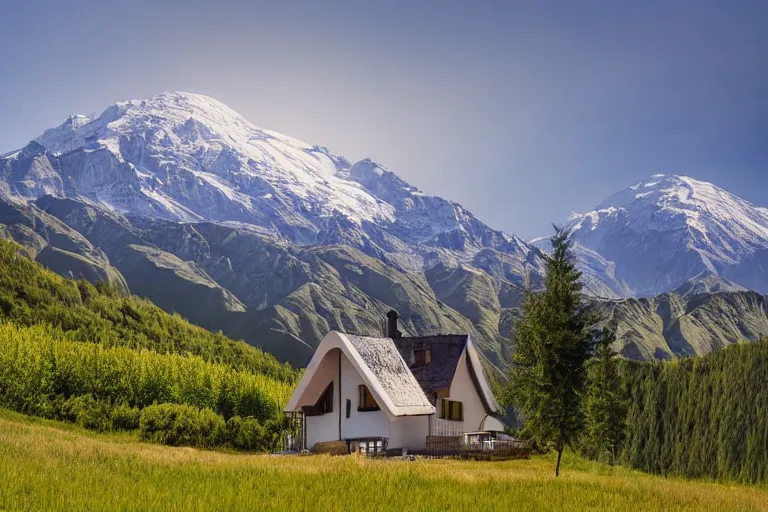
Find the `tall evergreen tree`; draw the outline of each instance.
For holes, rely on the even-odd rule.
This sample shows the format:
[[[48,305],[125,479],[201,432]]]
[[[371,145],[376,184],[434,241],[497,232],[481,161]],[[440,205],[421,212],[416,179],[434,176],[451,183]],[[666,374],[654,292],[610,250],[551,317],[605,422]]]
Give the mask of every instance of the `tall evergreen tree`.
[[[619,373],[617,355],[612,349],[611,345],[615,340],[615,335],[605,327],[597,351],[597,357],[590,368],[585,401],[585,434],[582,448],[586,455],[599,460],[606,458],[610,466],[615,463],[620,445],[626,435],[626,423],[628,407]]]
[[[558,455],[555,473],[558,477],[564,447],[573,445],[583,426],[582,398],[586,379],[585,363],[591,357],[592,343],[589,326],[594,318],[582,304],[580,292],[582,287],[580,283],[581,272],[576,269],[571,251],[570,233],[555,226],[555,234],[551,237],[552,253],[547,259],[545,289],[540,292],[528,292],[523,304],[524,318],[518,326],[509,384],[506,393],[506,401],[520,410],[525,418],[524,432],[541,447],[556,450]]]

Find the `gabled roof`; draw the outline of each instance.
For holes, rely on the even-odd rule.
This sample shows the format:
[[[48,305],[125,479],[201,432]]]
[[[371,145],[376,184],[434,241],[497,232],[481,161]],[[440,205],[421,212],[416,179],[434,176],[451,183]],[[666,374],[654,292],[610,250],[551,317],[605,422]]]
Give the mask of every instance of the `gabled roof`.
[[[316,350],[301,379],[285,408],[286,412],[296,410],[300,399],[310,382],[316,370],[328,352],[334,349],[340,349],[350,361],[370,390],[381,409],[391,416],[427,415],[435,413],[435,408],[429,401],[397,349],[392,339],[360,336],[331,331],[321,342]]]
[[[470,337],[467,342],[466,349],[467,354],[466,361],[469,367],[470,373],[488,414],[496,416],[503,414],[503,410],[497,401],[485,376],[483,368],[477,351]]]
[[[437,390],[449,388],[462,355],[466,352],[465,360],[474,384],[488,414],[495,415],[501,413],[502,409],[496,400],[485,376],[479,356],[469,335],[460,335],[451,334],[417,337],[404,337],[393,340],[401,355],[406,361],[410,361],[411,354],[414,349],[430,348],[431,362],[423,366],[409,368],[411,372],[429,397]]]
[[[453,379],[457,366],[468,340],[469,335],[435,335],[419,337],[404,337],[393,340],[405,362],[410,361],[413,349],[430,348],[431,356],[431,362],[423,366],[410,368],[411,372],[419,383],[426,394],[430,396],[438,390],[448,388]]]

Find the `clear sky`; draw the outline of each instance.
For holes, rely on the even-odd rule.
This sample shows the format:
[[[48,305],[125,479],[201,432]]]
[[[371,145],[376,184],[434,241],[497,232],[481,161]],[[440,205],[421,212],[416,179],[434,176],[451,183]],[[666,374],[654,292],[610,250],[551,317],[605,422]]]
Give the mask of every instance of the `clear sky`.
[[[370,156],[421,189],[462,203],[491,225],[527,238],[548,233],[550,223],[564,219],[570,212],[590,209],[611,193],[655,173],[685,174],[715,183],[754,202],[768,207],[768,1],[732,0],[648,1],[406,2],[241,1],[176,1],[2,0],[0,8],[0,153],[16,149],[73,113],[98,113],[115,101],[144,98],[167,89],[209,94],[234,108],[258,126],[279,131],[355,159]]]

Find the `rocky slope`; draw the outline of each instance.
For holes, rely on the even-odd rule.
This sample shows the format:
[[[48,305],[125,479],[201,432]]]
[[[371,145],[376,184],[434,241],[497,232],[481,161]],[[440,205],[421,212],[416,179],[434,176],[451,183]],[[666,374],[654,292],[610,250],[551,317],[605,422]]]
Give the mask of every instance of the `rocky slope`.
[[[676,293],[666,293],[652,298],[635,298],[603,302],[599,305],[610,326],[616,330],[617,345],[623,356],[633,359],[669,359],[676,357],[702,355],[730,344],[746,341],[755,341],[762,337],[768,337],[768,297],[755,292],[736,292],[698,293],[683,295]]]

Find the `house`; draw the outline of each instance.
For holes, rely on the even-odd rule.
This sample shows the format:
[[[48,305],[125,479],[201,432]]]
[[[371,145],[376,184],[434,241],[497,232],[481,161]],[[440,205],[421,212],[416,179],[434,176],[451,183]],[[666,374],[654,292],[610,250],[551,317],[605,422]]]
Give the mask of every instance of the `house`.
[[[290,417],[300,417],[303,433],[302,445],[316,451],[348,452],[360,449],[365,451],[402,450],[416,451],[426,449],[429,443],[438,440],[459,441],[466,432],[486,432],[492,435],[505,429],[501,419],[502,409],[495,400],[484,374],[478,354],[469,335],[440,335],[420,337],[403,337],[397,327],[397,313],[392,311],[388,313],[387,337],[361,336],[332,331],[321,341],[284,410]]]

